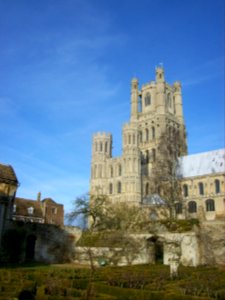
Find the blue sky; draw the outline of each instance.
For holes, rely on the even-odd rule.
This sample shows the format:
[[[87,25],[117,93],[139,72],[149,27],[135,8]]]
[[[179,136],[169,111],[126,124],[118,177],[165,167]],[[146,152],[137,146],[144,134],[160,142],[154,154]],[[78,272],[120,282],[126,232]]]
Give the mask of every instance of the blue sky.
[[[0,0],[0,162],[13,165],[20,182],[17,196],[35,199],[38,192],[42,191],[42,197],[51,197],[58,202],[63,203],[66,211],[70,210],[72,201],[78,196],[88,191],[89,185],[92,134],[97,131],[107,131],[113,134],[114,145],[113,152],[115,156],[121,155],[121,132],[123,123],[129,120],[130,104],[130,82],[133,76],[138,77],[140,85],[155,78],[155,66],[162,62],[165,69],[166,80],[170,83],[180,79],[183,87],[183,103],[188,135],[189,154],[224,148],[224,0],[139,0]]]

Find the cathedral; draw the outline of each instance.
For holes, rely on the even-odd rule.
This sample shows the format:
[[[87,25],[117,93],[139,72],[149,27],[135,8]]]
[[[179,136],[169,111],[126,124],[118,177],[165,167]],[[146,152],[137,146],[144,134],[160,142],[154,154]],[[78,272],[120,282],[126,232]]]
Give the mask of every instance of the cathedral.
[[[176,215],[177,219],[196,218],[207,220],[225,219],[225,149],[216,150],[187,156],[187,145],[185,124],[183,114],[181,84],[178,80],[171,85],[165,81],[164,70],[161,66],[156,68],[155,80],[144,84],[140,89],[137,78],[131,80],[131,102],[130,121],[123,126],[122,133],[122,155],[118,157],[112,157],[112,137],[111,133],[99,132],[94,134],[92,144],[92,154],[90,191],[91,195],[106,194],[113,203],[124,202],[154,211],[166,204],[161,194],[156,191],[152,192],[153,174],[154,167],[161,154],[163,146],[162,138],[166,133],[166,138],[175,133],[176,139],[170,141],[170,145],[175,146],[178,166],[176,172],[176,176],[180,186],[181,196],[181,202],[174,198]],[[170,151],[165,155],[172,155]],[[160,164],[157,169],[161,169]]]

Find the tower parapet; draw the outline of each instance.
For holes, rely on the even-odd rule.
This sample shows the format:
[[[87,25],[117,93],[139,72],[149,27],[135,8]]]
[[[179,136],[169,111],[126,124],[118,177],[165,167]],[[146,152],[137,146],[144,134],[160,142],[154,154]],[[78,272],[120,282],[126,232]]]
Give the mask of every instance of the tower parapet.
[[[92,158],[101,158],[99,157],[106,158],[111,158],[112,156],[112,137],[111,133],[101,132],[97,132],[97,133],[93,135],[92,150]]]

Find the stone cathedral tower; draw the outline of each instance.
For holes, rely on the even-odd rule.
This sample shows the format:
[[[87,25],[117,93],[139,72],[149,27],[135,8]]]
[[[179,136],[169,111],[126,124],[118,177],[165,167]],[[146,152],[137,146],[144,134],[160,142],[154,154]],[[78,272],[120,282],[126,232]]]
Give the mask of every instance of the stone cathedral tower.
[[[108,133],[98,133],[93,136],[92,152],[91,179],[91,185],[90,190],[91,194],[103,194],[108,195],[113,202],[120,201],[124,201],[131,204],[138,205],[142,203],[143,199],[147,192],[151,173],[152,162],[156,159],[160,137],[168,128],[172,129],[176,129],[183,138],[184,142],[179,151],[179,156],[187,154],[187,149],[185,135],[185,127],[183,115],[182,103],[181,86],[180,82],[175,82],[172,86],[165,82],[164,70],[161,66],[156,68],[156,79],[145,84],[139,89],[137,78],[132,79],[131,84],[131,109],[130,122],[124,125],[123,130],[122,153],[122,157],[112,157],[112,136]]]

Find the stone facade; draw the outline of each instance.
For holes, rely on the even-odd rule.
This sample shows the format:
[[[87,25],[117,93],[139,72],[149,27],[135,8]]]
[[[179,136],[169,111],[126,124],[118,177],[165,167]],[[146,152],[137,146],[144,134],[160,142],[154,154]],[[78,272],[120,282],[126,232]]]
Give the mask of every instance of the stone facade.
[[[11,219],[12,215],[12,205],[15,198],[16,193],[19,183],[15,173],[12,167],[13,166],[8,165],[0,164],[0,245],[1,243],[1,238],[7,222]]]
[[[225,217],[225,192],[224,188],[225,168],[225,150],[212,151],[204,154],[202,153],[195,155],[187,155],[186,130],[183,115],[181,85],[178,81],[170,86],[165,80],[163,67],[156,67],[156,80],[143,85],[139,90],[137,79],[133,79],[131,83],[131,109],[130,122],[124,125],[122,134],[123,138],[122,143],[122,155],[119,157],[112,157],[112,136],[110,133],[98,132],[93,136],[91,172],[90,193],[94,195],[99,194],[103,194],[108,196],[112,202],[124,202],[150,209],[156,205],[146,205],[145,198],[148,193],[149,187],[151,183],[151,177],[153,162],[157,159],[159,149],[160,137],[166,132],[176,131],[183,141],[178,151],[180,168],[181,173],[178,174],[183,190],[183,203],[180,203],[176,208],[177,217],[181,219],[188,218],[200,218],[208,220],[212,220]],[[197,165],[208,165],[207,169],[202,168]],[[189,164],[193,166],[193,169],[188,168]]]
[[[187,217],[201,219],[202,221],[206,220],[210,221],[215,220],[225,220],[225,150],[222,149],[209,152],[192,155],[181,158],[181,166],[183,166],[182,186],[184,203],[182,209],[179,213],[178,217],[183,219]]]

